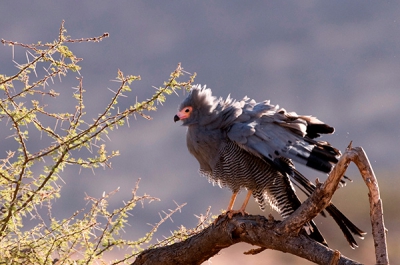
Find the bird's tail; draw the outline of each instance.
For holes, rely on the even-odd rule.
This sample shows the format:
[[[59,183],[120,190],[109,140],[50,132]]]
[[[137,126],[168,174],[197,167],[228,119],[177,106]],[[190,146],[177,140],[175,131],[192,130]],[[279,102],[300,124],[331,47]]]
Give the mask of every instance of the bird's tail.
[[[358,245],[352,234],[353,234],[363,239],[366,233],[359,228],[352,222],[338,209],[336,207],[332,202],[326,208],[326,210],[329,214],[334,220],[337,224],[343,233],[351,248],[359,247]],[[315,185],[301,174],[297,170],[293,169],[293,174],[291,174],[292,179],[296,182],[293,183],[300,188],[307,196],[310,196],[315,189]]]
[[[318,229],[314,221],[312,220],[311,220],[308,225],[311,225],[312,232],[311,230],[308,234],[309,237],[326,246],[328,246],[327,242],[326,241]]]

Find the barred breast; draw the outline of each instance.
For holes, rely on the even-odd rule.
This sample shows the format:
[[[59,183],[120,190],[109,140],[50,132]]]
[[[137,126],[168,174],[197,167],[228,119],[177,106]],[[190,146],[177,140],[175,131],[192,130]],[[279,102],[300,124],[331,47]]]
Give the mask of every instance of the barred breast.
[[[278,212],[285,218],[291,214],[300,204],[300,202],[295,194],[294,190],[288,177],[285,173],[280,172],[275,166],[252,154],[243,149],[231,140],[224,144],[219,153],[219,159],[212,172],[200,172],[204,175],[208,177],[211,182],[219,184],[222,187],[229,187],[234,193],[244,188],[248,190],[252,190],[253,195],[262,210],[268,205]]]

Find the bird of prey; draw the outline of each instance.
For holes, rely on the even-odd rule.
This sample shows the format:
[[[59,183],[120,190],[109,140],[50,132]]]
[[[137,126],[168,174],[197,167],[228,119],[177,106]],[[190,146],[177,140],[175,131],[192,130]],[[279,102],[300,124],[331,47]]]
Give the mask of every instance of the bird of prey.
[[[253,196],[261,209],[270,206],[280,214],[285,219],[296,210],[301,204],[292,183],[310,197],[316,186],[295,169],[293,161],[297,162],[328,174],[340,156],[340,151],[331,146],[328,142],[314,140],[322,134],[331,134],[335,130],[314,117],[299,115],[293,112],[288,112],[277,105],[271,105],[269,101],[257,102],[246,97],[239,101],[234,100],[229,96],[225,99],[212,96],[212,91],[205,86],[195,85],[191,89],[187,97],[180,105],[177,113],[174,117],[175,122],[181,120],[183,125],[188,127],[186,138],[188,150],[199,162],[201,175],[205,176],[212,182],[231,189],[233,193],[226,212],[231,216],[238,212],[245,214],[245,209],[249,199]],[[358,246],[352,234],[356,235],[362,238],[365,233],[355,225],[331,203],[325,210],[331,215],[338,225],[352,248]],[[312,220],[307,226],[309,236],[320,243],[327,245],[325,240]],[[237,194],[242,188],[248,191],[244,202],[238,211],[232,211]]]

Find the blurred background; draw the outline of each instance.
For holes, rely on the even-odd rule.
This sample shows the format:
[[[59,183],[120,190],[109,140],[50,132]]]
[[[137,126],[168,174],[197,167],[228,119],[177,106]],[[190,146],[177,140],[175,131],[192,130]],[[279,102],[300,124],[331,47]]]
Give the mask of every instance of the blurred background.
[[[99,43],[86,43],[69,46],[78,57],[83,57],[81,74],[86,95],[87,117],[96,117],[113,94],[106,88],[116,88],[118,83],[112,82],[120,68],[125,74],[141,75],[142,81],[133,83],[133,92],[119,103],[126,107],[137,99],[149,98],[154,92],[153,86],[161,86],[180,61],[186,71],[198,73],[195,83],[205,84],[213,89],[213,95],[240,99],[246,95],[259,101],[269,99],[272,103],[301,114],[312,114],[337,129],[335,135],[322,137],[343,151],[351,140],[354,146],[362,146],[368,155],[379,181],[388,231],[389,253],[393,265],[400,260],[399,199],[398,187],[400,126],[398,115],[400,111],[400,2],[394,1],[229,1],[56,1],[46,0],[31,2],[17,0],[0,3],[0,38],[24,43],[49,42],[57,38],[62,19],[71,38],[95,37],[109,31],[110,37]],[[120,186],[120,192],[112,198],[110,207],[118,207],[128,198],[137,179],[141,178],[139,194],[149,194],[162,200],[134,208],[124,238],[136,239],[143,236],[159,218],[160,211],[176,208],[175,203],[188,203],[158,230],[156,237],[162,238],[181,225],[190,228],[198,223],[196,215],[204,214],[209,206],[214,215],[227,207],[232,192],[210,184],[197,174],[198,164],[188,153],[185,141],[186,128],[172,122],[178,106],[185,96],[179,91],[180,96],[169,96],[165,104],[152,114],[153,120],[131,119],[129,125],[111,133],[106,150],[119,150],[121,155],[112,161],[113,169],[90,171],[69,167],[60,175],[64,180],[62,195],[53,208],[55,217],[64,218],[85,206],[85,193],[96,198]],[[368,233],[364,240],[358,240],[360,248],[351,250],[337,226],[329,218],[318,218],[316,221],[330,246],[346,256],[367,264],[374,264],[374,251],[369,220],[369,208],[367,190],[355,166],[351,165],[347,175],[355,180],[336,193],[333,201],[347,216]],[[222,251],[204,264],[312,264],[288,254],[267,250],[255,256],[244,256],[243,252],[250,249],[251,245],[239,244]],[[73,107],[72,88],[78,85],[74,72],[68,77],[54,83],[52,88],[64,94],[63,104],[48,102],[50,108],[64,110]],[[13,59],[18,63],[26,63],[26,53],[21,49],[15,49],[13,58],[11,47],[1,46],[0,51],[0,73],[10,75],[17,73]],[[0,131],[0,159],[14,146],[7,141],[8,131]],[[301,171],[312,180],[326,178],[323,174],[299,167]],[[269,214],[271,210],[261,212],[253,200],[247,209],[250,214]],[[110,260],[124,254],[115,251],[106,257]],[[242,193],[237,203],[241,205]]]

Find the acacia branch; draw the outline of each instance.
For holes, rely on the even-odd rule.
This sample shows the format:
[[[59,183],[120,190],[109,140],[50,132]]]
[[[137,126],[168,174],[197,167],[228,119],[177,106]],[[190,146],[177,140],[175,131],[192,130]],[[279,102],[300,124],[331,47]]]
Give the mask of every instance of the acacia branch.
[[[377,264],[389,264],[386,242],[386,237],[383,219],[382,203],[379,194],[379,189],[377,181],[371,166],[365,153],[361,147],[352,148],[349,146],[332,171],[324,184],[317,184],[317,187],[310,197],[290,216],[282,222],[271,219],[269,220],[262,216],[245,216],[235,215],[231,220],[225,215],[220,216],[214,224],[184,241],[163,247],[145,250],[140,254],[132,265],[153,264],[200,264],[215,255],[222,249],[240,242],[244,242],[261,247],[258,249],[249,251],[244,254],[256,254],[266,249],[272,249],[293,254],[319,264],[361,264],[341,255],[339,251],[330,249],[306,236],[301,228],[329,205],[333,195],[350,162],[354,162],[358,167],[363,178],[369,189],[371,223],[375,246]]]

